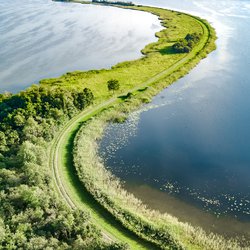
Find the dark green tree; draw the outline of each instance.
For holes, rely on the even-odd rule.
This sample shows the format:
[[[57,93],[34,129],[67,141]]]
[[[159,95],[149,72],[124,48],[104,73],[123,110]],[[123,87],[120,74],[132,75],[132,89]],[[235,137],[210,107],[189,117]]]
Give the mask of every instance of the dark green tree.
[[[201,34],[193,33],[191,34],[187,34],[185,38],[183,39],[181,39],[172,46],[173,50],[177,53],[189,53],[193,48],[199,41],[201,37]]]
[[[112,79],[107,82],[108,89],[109,91],[113,91],[114,94],[114,91],[119,89],[120,85],[118,80],[114,79]]]
[[[0,151],[4,151],[7,145],[6,140],[5,134],[1,131],[0,132]]]

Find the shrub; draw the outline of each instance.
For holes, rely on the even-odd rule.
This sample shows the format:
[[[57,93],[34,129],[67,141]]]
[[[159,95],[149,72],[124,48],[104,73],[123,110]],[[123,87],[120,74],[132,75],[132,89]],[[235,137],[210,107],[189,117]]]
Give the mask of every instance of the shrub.
[[[185,38],[179,41],[172,45],[173,50],[177,53],[189,53],[193,48],[199,41],[201,37],[201,34],[193,33],[191,34],[187,34]]]

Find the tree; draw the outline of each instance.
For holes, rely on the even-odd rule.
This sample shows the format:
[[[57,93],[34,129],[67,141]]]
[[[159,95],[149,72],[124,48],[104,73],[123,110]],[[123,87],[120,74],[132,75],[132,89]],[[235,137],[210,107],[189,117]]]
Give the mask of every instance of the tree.
[[[6,140],[5,134],[1,131],[0,132],[0,151],[4,151],[5,150],[7,145]]]
[[[111,91],[112,90],[114,94],[114,91],[119,89],[120,85],[119,86],[119,81],[115,79],[112,79],[107,82],[108,90]]]
[[[78,92],[74,94],[74,104],[78,109],[82,110],[86,107],[93,103],[94,97],[94,96],[90,89],[86,88],[83,88],[85,89],[81,92]]]
[[[29,117],[26,121],[22,132],[23,132],[24,139],[27,140],[32,141],[30,142],[36,141],[36,139],[42,135],[42,129],[39,125],[37,121],[32,117]]]
[[[14,124],[16,127],[20,127],[24,126],[26,120],[25,119],[24,115],[23,115],[20,113],[16,114],[14,117],[13,115],[13,120]]]
[[[199,41],[201,37],[201,34],[193,33],[191,34],[187,34],[185,38],[184,39],[180,39],[179,41],[172,45],[173,50],[177,53],[189,53],[193,48]]]

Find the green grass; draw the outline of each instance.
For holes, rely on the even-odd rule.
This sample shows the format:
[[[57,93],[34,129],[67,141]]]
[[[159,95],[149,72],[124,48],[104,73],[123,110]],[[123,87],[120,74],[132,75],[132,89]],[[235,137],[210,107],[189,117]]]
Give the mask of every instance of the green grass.
[[[96,173],[92,173],[87,171],[89,175],[83,179],[75,169],[72,163],[73,161],[72,154],[73,140],[83,121],[87,120],[111,106],[115,107],[114,112],[120,116],[118,120],[126,116],[126,113],[144,103],[149,101],[154,95],[177,79],[183,76],[204,57],[215,48],[214,40],[216,39],[215,32],[206,22],[194,17],[185,14],[157,8],[141,6],[129,7],[131,9],[149,12],[159,16],[163,25],[167,28],[156,34],[159,38],[157,42],[147,45],[142,51],[145,56],[137,60],[120,63],[108,70],[95,70],[84,72],[79,71],[65,74],[61,78],[42,80],[41,84],[51,88],[61,86],[62,89],[69,88],[69,89],[89,87],[95,95],[95,103],[93,107],[86,110],[74,117],[63,127],[61,131],[56,137],[50,149],[50,163],[53,167],[55,184],[59,194],[63,197],[68,205],[73,209],[76,207],[91,212],[94,223],[101,228],[106,238],[110,240],[120,240],[129,244],[132,249],[154,249],[150,242],[157,246],[167,249],[172,247],[166,244],[162,245],[160,241],[135,230],[127,224],[126,220],[116,220],[117,216],[111,215],[113,211],[108,209],[109,213],[103,206],[105,204],[95,200],[96,194],[91,193],[84,181],[90,181],[94,185],[100,184],[93,179]],[[174,54],[170,46],[179,39],[185,37],[187,33],[195,33],[193,32],[202,33],[202,38],[190,54]],[[177,225],[172,225],[171,233],[165,230],[168,225],[155,221],[169,237],[171,243],[173,235],[183,235],[183,229]],[[111,79],[117,79],[120,83],[120,89],[113,98],[109,91],[108,93],[106,82]],[[96,154],[91,155],[85,155],[84,161],[93,162],[98,158]],[[100,136],[98,133],[92,135],[91,139],[93,143]],[[131,101],[124,97],[129,91],[133,94]],[[185,240],[174,242],[175,248],[180,248],[179,242],[185,243]],[[144,223],[150,223],[154,221],[151,217],[152,221],[147,219],[143,218]],[[140,213],[137,211],[134,218],[142,218]],[[107,180],[104,170],[103,177],[103,181]],[[129,230],[122,225],[128,226]],[[123,194],[123,190],[118,189]],[[178,230],[182,234],[177,234]],[[190,241],[186,240],[187,245]],[[123,210],[117,210],[118,213]],[[134,216],[134,210],[131,215]],[[124,96],[120,98],[116,97]]]
[[[156,34],[159,39],[157,42],[147,45],[142,51],[145,56],[137,60],[129,61],[117,64],[108,70],[104,69],[103,70],[79,71],[68,73],[59,78],[53,79],[42,80],[40,84],[48,86],[61,86],[64,88],[83,88],[88,87],[93,93],[96,99],[96,102],[101,102],[105,99],[110,98],[110,93],[107,88],[107,81],[111,79],[115,79],[119,80],[120,86],[120,93],[123,93],[138,86],[162,72],[174,65],[173,71],[185,61],[193,58],[196,54],[205,44],[207,40],[209,30],[205,26],[204,23],[197,19],[188,15],[158,8],[146,7],[135,7],[137,6],[128,8],[149,12],[158,16],[161,20],[162,24],[165,28]],[[187,33],[193,33],[195,32],[203,34],[203,38],[190,54],[175,54],[170,46],[179,39],[184,38]]]
[[[65,135],[60,145],[59,152],[60,161],[62,166],[65,166],[61,170],[61,177],[67,191],[77,207],[85,211],[89,211],[93,220],[96,225],[100,225],[100,229],[106,232],[110,238],[114,240],[119,240],[128,243],[131,249],[154,249],[154,246],[142,240],[137,237],[115,220],[115,218],[99,204],[85,188],[80,181],[73,165],[73,158],[72,151],[75,134],[77,130],[78,126],[76,124],[76,128],[69,133]]]
[[[72,151],[74,138],[76,133],[83,122],[103,110],[110,102],[99,107],[93,107],[88,110],[83,112],[68,123],[66,125],[58,135],[50,149],[51,153],[50,163],[56,168],[56,179],[55,184],[59,192],[66,202],[72,208],[76,207],[90,213],[93,221],[104,233],[104,237],[109,240],[116,241],[118,240],[128,244],[131,249],[157,249],[155,246],[139,238],[120,224],[113,216],[100,205],[84,187],[80,181],[73,165],[73,156]]]

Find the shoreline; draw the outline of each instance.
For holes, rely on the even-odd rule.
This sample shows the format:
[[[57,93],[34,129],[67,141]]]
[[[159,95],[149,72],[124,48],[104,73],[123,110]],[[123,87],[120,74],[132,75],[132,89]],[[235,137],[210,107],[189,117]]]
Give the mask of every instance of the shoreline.
[[[81,172],[79,168],[79,166],[77,167],[78,173],[79,175],[79,170]],[[80,140],[78,139],[80,138],[76,139],[75,143],[77,144],[77,140]],[[99,141],[101,139],[99,137],[95,137],[98,138]],[[97,121],[99,116],[100,115],[97,115]],[[79,136],[79,132],[78,131],[77,136]],[[90,189],[89,191],[88,189],[88,187],[87,190],[91,193]],[[85,186],[86,182],[85,184],[83,180],[83,183]],[[111,176],[113,177],[111,178],[117,178],[115,177]],[[95,196],[93,193],[91,194]],[[192,15],[187,14],[190,16]],[[136,106],[139,105],[138,103]],[[155,94],[154,92],[153,96]],[[132,110],[134,108],[133,106]],[[84,160],[86,160],[85,157]],[[113,6],[116,7],[118,6]],[[115,109],[117,112],[116,108]],[[81,128],[80,131],[82,130]],[[83,174],[82,172],[81,175]],[[99,202],[101,203],[100,200]],[[106,208],[109,210],[107,207]],[[199,54],[198,52],[197,54]],[[208,51],[207,52],[208,54]],[[118,109],[119,111],[119,108]],[[95,121],[95,118],[94,119]]]
[[[162,27],[159,20],[154,16],[148,13],[139,13],[138,17],[135,11],[128,11],[121,9],[115,9],[110,7],[107,11],[102,9],[106,7],[88,6],[52,1],[42,7],[48,15],[36,13],[36,19],[32,25],[38,26],[38,35],[32,37],[28,31],[26,38],[30,41],[27,45],[25,51],[20,51],[21,44],[17,43],[17,47],[16,52],[21,61],[25,60],[23,57],[26,50],[36,50],[35,55],[32,55],[26,60],[28,65],[32,64],[37,53],[41,53],[39,63],[45,65],[40,70],[37,63],[32,67],[28,67],[22,66],[22,72],[20,69],[22,62],[16,66],[14,56],[7,47],[3,52],[10,56],[7,59],[13,61],[13,67],[17,68],[12,73],[3,68],[2,84],[0,94],[8,93],[17,94],[27,89],[33,85],[38,85],[41,80],[51,78],[58,78],[67,72],[71,72],[79,70],[85,71],[98,70],[105,68],[109,69],[118,63],[129,60],[134,60],[138,59],[142,56],[141,49],[150,43],[157,41],[155,35]],[[32,42],[48,34],[50,30],[59,28],[58,19],[66,20],[62,24],[62,34],[52,34],[45,43],[48,45],[43,51],[39,50],[40,43]],[[53,21],[43,33],[39,23],[49,17],[54,8],[56,13],[51,20]],[[114,25],[109,31],[111,21],[108,17],[111,15],[116,18],[121,17],[116,30]],[[18,36],[22,36],[20,29],[24,26],[28,27],[29,23],[25,20],[16,27]],[[27,8],[27,15],[32,15],[32,11],[25,1],[23,8]],[[35,9],[39,9],[39,3],[44,1],[40,0],[32,5]],[[74,23],[73,30],[66,25],[69,22]],[[91,26],[91,22],[95,20],[96,14],[98,22]],[[73,33],[71,38],[67,40],[67,34],[71,32]],[[6,43],[6,36],[10,35],[8,31],[2,40]],[[53,43],[59,36],[62,36],[57,43]],[[13,16],[18,15],[17,11],[13,11]],[[132,20],[126,24],[126,18]],[[60,61],[60,58],[66,58],[66,61]],[[130,36],[124,37],[127,32]],[[93,39],[90,45],[88,40]],[[111,43],[112,36],[115,39]],[[74,14],[71,14],[71,7]],[[128,31],[134,30],[131,34]],[[144,19],[146,23],[144,28]],[[55,56],[52,55],[54,50]],[[122,45],[119,41],[123,41]],[[152,29],[151,23],[154,27]]]
[[[221,217],[217,218],[216,216],[182,200],[170,195],[170,194],[164,192],[145,184],[138,184],[127,182],[124,184],[124,188],[135,195],[139,199],[143,201],[150,209],[158,210],[161,214],[166,212],[177,218],[181,221],[188,223],[196,227],[200,227],[208,233],[214,232],[227,238],[241,238],[250,239],[250,233],[248,230],[250,226],[250,222],[240,221],[232,217],[226,216]],[[159,198],[155,198],[157,195]]]

